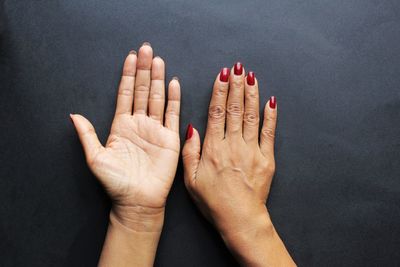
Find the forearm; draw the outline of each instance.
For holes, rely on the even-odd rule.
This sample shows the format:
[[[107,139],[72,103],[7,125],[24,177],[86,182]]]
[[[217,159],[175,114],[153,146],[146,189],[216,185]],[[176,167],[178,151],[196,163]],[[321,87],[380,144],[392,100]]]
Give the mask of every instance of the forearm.
[[[113,209],[110,213],[110,220],[106,237],[99,263],[99,266],[138,266],[142,267],[153,266],[155,256],[163,224],[164,212],[140,215],[137,215],[135,210],[132,217],[122,217],[116,214]]]
[[[229,228],[221,234],[227,246],[238,260],[243,266],[282,266],[287,267],[296,265],[289,254],[273,225],[266,210],[265,213],[256,216],[252,216],[242,230],[235,227],[236,229],[229,230]]]

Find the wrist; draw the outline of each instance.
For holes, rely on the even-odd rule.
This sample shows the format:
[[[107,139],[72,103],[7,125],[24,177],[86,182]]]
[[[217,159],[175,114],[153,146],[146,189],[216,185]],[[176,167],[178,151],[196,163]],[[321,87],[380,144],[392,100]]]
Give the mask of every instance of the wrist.
[[[227,212],[222,216],[214,216],[214,222],[220,234],[224,240],[233,237],[237,235],[260,230],[261,229],[267,233],[272,234],[273,230],[273,226],[268,213],[267,209],[263,203],[259,205],[252,205],[251,208],[243,208],[237,209],[234,213],[227,216]]]
[[[275,230],[267,210],[265,206],[257,212],[251,215],[245,216],[240,222],[235,224],[236,225],[231,224],[221,227],[220,232],[221,236],[228,247],[235,247],[236,244],[240,245],[259,238],[268,239],[274,237]]]
[[[133,207],[128,208],[114,205],[111,210],[110,215],[110,220],[106,238],[99,263],[99,266],[153,266],[156,252],[162,228],[164,215],[164,209],[152,209]]]
[[[226,231],[220,232],[223,239],[228,248],[242,265],[247,266],[296,266],[286,249],[274,227],[265,206],[264,207],[264,211],[244,219],[244,220],[241,226],[236,228],[228,227]]]
[[[151,208],[140,206],[128,206],[113,205],[110,214],[110,224],[118,224],[124,227],[128,230],[137,232],[150,233],[161,233],[163,225],[164,220],[165,208]]]

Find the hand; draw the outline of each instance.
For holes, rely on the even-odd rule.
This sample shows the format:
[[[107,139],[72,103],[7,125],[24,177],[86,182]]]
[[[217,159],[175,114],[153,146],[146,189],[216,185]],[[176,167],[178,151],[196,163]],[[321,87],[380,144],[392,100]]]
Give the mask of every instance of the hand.
[[[274,151],[274,138],[277,114],[276,98],[272,96],[264,108],[264,119],[259,143],[259,104],[258,83],[253,72],[249,72],[246,78],[242,65],[238,62],[231,70],[223,68],[215,81],[209,111],[208,125],[202,150],[200,155],[200,139],[197,131],[189,124],[186,142],[183,149],[184,174],[186,187],[203,214],[213,223],[221,234],[226,243],[243,264],[247,266],[264,266],[267,262],[274,266],[278,266],[277,261],[273,261],[275,255],[283,255],[286,259],[288,255],[281,241],[277,239],[277,235],[269,218],[265,204],[268,196],[275,168]],[[260,239],[269,243],[262,244],[258,243]],[[278,260],[281,264],[283,258]]]
[[[266,212],[265,207],[275,167],[273,148],[277,112],[275,98],[272,98],[265,108],[265,118],[261,134],[261,139],[259,144],[259,107],[258,84],[253,72],[249,72],[246,83],[243,68],[239,62],[231,71],[226,68],[222,70],[215,82],[209,110],[209,116],[206,135],[200,157],[200,140],[197,131],[193,128],[193,135],[187,141],[183,150],[183,154],[185,173],[185,179],[188,190],[202,211],[217,227],[220,231],[224,232],[233,227],[238,230],[246,226],[243,222],[247,218]]]
[[[150,44],[146,43],[139,49],[138,56],[133,50],[126,58],[118,91],[118,97],[115,115],[106,145],[102,146],[98,139],[91,123],[81,115],[70,115],[73,121],[84,149],[89,167],[103,185],[113,202],[112,212],[121,222],[129,227],[148,227],[142,225],[140,220],[151,221],[153,217],[159,219],[163,217],[165,202],[174,178],[178,161],[180,148],[179,131],[180,87],[178,80],[174,79],[169,83],[168,94],[168,102],[164,121],[165,89],[165,63],[160,57],[153,58],[153,51]]]

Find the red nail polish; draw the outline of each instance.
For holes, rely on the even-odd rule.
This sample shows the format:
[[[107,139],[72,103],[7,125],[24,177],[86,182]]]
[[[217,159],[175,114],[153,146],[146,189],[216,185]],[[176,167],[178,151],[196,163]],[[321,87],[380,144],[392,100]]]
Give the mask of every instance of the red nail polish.
[[[276,98],[275,96],[271,96],[270,98],[269,105],[271,109],[275,109],[276,107]]]
[[[220,74],[220,81],[223,82],[228,82],[229,78],[230,72],[229,68],[222,68]]]
[[[193,129],[192,124],[189,124],[187,128],[186,136],[186,140],[190,139],[192,137],[193,133]]]
[[[255,76],[254,72],[250,71],[247,76],[247,84],[251,86],[253,86],[255,83]]]
[[[234,66],[234,74],[237,75],[242,75],[243,69],[243,67],[241,63],[239,62],[237,62]]]

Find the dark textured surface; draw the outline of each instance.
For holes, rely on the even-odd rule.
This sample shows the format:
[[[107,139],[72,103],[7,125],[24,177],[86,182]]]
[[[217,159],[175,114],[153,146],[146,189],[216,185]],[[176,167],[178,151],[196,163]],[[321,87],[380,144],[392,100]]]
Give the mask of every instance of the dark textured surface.
[[[156,53],[166,59],[168,78],[179,75],[183,89],[181,134],[190,121],[204,134],[212,82],[220,67],[231,66],[237,59],[256,72],[261,86],[261,98],[264,102],[272,93],[278,97],[279,119],[276,149],[277,171],[269,200],[270,212],[276,227],[299,266],[400,266],[400,2],[396,0],[288,1],[223,1],[190,3],[186,1],[43,1],[10,1],[1,1],[0,20],[0,124],[0,266],[96,266],[107,226],[109,201],[99,185],[87,169],[81,148],[68,116],[70,112],[84,114],[92,121],[103,142],[107,136],[114,110],[116,90],[124,57],[130,49],[136,48],[144,41],[151,41]],[[197,211],[183,188],[181,164],[168,202],[165,226],[157,255],[156,266],[234,266],[233,260],[216,233]]]

